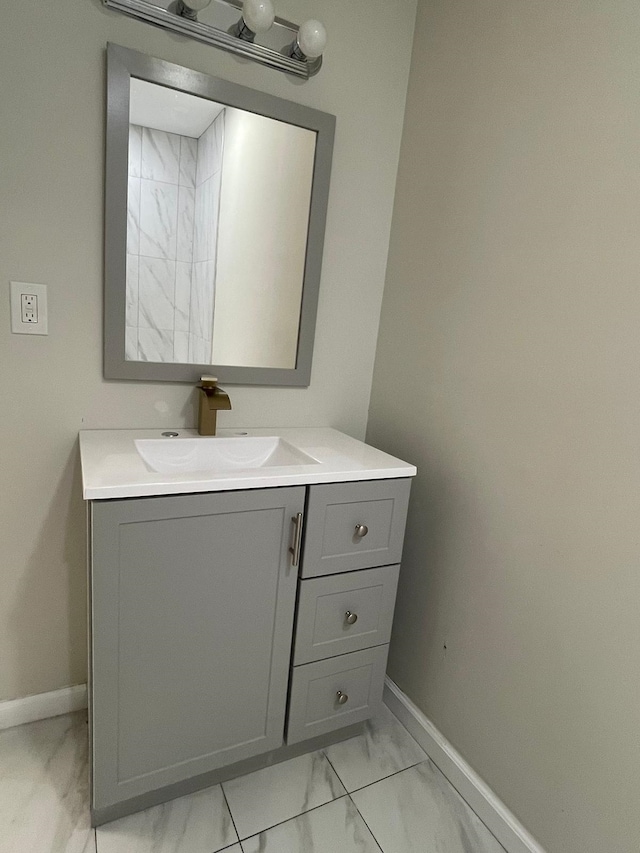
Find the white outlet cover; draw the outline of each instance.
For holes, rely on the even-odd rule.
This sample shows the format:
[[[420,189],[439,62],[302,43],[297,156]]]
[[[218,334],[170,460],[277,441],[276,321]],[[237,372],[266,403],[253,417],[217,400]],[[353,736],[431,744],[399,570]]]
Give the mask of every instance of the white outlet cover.
[[[47,285],[43,284],[10,281],[11,305],[11,331],[17,334],[48,335]],[[23,294],[32,294],[38,297],[38,323],[22,323],[21,308],[21,299]]]

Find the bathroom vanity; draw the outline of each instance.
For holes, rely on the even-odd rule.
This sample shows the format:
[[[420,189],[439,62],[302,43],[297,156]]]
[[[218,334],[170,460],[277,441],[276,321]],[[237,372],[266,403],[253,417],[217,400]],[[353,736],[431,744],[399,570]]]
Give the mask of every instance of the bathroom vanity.
[[[194,431],[83,431],[80,435],[84,496],[88,507],[91,793],[92,820],[98,824],[354,735],[381,701],[413,466],[330,429],[287,429],[272,431],[222,431],[213,438],[198,437]],[[336,119],[331,115],[113,44],[108,46],[105,209],[105,377],[109,379],[202,382],[212,373],[224,383],[291,386],[309,385]],[[210,412],[208,422],[202,433],[216,432]],[[239,254],[239,244],[254,250]]]
[[[217,438],[198,438],[189,429],[164,439],[159,431],[85,431],[80,434],[84,494],[88,508],[90,595],[90,705],[92,813],[96,824],[343,738],[374,713],[381,700],[411,480],[416,468],[329,428],[221,433]]]

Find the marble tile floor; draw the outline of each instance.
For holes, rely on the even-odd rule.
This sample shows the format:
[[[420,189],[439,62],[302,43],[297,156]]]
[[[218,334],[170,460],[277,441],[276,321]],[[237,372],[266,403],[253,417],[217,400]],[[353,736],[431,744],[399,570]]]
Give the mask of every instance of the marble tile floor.
[[[502,847],[388,709],[384,708],[360,736],[327,749],[299,757],[105,825],[94,830],[89,826],[86,713],[77,713],[0,731],[0,850],[4,853],[219,853],[373,853],[505,853]]]

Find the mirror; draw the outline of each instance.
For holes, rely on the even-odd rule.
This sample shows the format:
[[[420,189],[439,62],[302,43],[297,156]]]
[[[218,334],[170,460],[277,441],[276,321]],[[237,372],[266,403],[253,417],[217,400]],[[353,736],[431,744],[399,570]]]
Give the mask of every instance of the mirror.
[[[196,381],[203,372],[214,372],[221,381],[244,384],[305,385],[309,384],[335,118],[328,115],[110,44],[108,51],[107,179],[106,187],[105,374],[108,378]]]

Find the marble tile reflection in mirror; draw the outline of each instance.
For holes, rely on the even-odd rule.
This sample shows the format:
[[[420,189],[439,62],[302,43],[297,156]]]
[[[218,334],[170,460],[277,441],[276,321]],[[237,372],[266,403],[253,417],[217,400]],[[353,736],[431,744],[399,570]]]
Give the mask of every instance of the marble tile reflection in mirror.
[[[129,361],[295,368],[316,142],[316,132],[131,77],[128,169],[125,358]]]

